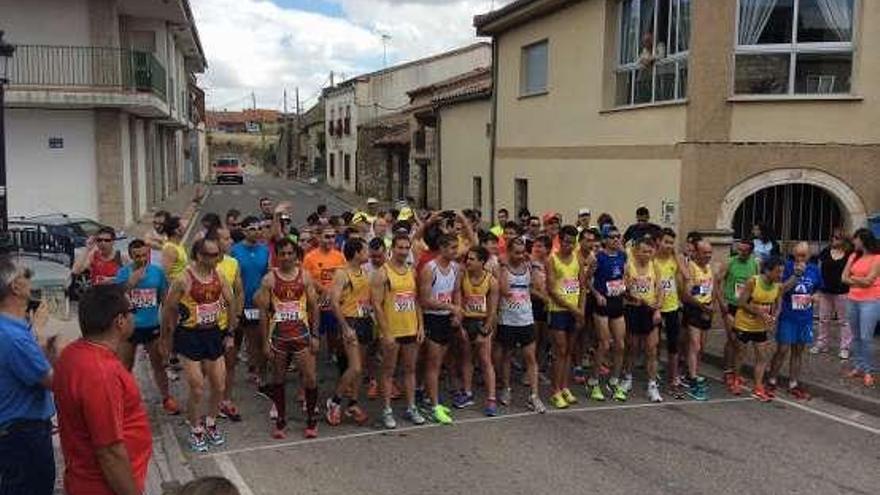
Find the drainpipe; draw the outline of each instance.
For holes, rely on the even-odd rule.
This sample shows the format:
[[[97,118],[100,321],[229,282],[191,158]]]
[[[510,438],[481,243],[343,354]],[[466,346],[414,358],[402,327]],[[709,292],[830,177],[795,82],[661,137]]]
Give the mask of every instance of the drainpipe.
[[[434,147],[437,172],[438,209],[443,209],[442,165],[441,142],[441,115],[440,108],[436,107],[434,111],[435,115]]]
[[[496,199],[495,190],[495,159],[497,128],[497,115],[498,71],[498,37],[493,35],[492,42],[492,82],[491,105],[491,126],[490,149],[489,180],[489,201],[490,209],[489,213],[490,225],[494,224],[495,220]]]

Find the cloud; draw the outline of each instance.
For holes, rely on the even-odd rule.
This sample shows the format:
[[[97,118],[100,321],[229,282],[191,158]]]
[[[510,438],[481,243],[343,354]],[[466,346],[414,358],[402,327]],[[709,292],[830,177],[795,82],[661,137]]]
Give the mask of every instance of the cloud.
[[[258,106],[281,109],[283,89],[288,89],[291,109],[293,105],[293,88],[300,87],[300,95],[309,107],[332,72],[349,77],[381,68],[383,61],[382,33],[390,35],[386,48],[389,64],[412,60],[454,48],[475,41],[472,16],[490,10],[491,0],[324,0],[340,6],[344,16],[305,11],[292,7],[284,7],[267,0],[193,0],[192,5],[210,68],[200,81],[206,89],[209,107],[236,109],[251,105],[251,91],[255,95]],[[496,7],[510,0],[497,0]]]

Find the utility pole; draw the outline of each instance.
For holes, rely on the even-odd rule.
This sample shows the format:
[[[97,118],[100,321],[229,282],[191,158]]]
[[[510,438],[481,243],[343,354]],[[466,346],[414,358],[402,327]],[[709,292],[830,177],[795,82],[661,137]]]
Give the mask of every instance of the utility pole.
[[[329,78],[330,86],[331,88],[335,86],[334,79],[334,70],[333,72],[331,69]]]
[[[393,38],[387,33],[382,33],[381,38],[383,46],[383,67],[387,67],[387,45],[389,41]]]
[[[251,95],[252,101],[252,106],[253,110],[256,110],[257,107],[256,102],[255,93],[253,90]]]
[[[300,101],[300,97],[299,88],[298,85],[295,89],[296,119],[297,150],[298,152],[296,157],[297,163],[297,172],[299,176],[303,175],[304,171],[299,160],[299,159],[302,154],[302,150],[299,149],[300,143],[299,137],[302,131],[302,123]]]

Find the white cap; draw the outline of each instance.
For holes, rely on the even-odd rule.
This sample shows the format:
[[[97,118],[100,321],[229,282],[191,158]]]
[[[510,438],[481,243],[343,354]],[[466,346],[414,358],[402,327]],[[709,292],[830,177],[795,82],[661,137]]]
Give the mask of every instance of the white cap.
[[[591,215],[591,210],[588,208],[580,208],[578,212],[578,216]]]
[[[369,197],[366,201],[366,204],[377,204],[379,203],[378,199],[377,199],[373,197]]]

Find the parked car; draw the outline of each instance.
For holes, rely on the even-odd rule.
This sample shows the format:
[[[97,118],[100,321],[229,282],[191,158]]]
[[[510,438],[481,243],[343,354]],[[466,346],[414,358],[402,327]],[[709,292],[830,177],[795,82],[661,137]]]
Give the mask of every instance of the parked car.
[[[216,184],[220,184],[224,182],[230,182],[240,184],[244,184],[244,171],[241,163],[238,157],[230,156],[218,158],[213,165],[214,173],[214,179]]]

